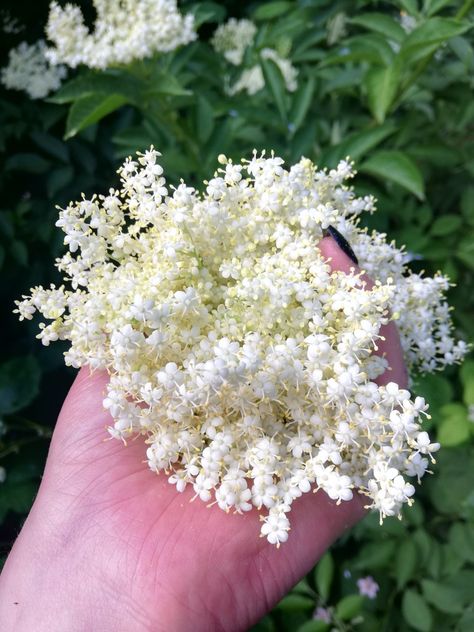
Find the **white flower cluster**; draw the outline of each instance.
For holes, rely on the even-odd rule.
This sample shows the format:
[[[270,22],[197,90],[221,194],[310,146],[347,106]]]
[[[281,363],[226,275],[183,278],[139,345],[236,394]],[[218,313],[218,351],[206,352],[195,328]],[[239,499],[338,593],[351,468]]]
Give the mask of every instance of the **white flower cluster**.
[[[195,39],[194,19],[192,15],[183,16],[179,13],[176,0],[120,0],[120,2],[107,0],[93,0],[97,16],[92,34],[85,24],[81,10],[77,5],[67,4],[63,9],[54,0],[50,6],[50,11],[46,30],[48,38],[55,45],[46,52],[52,64],[64,63],[74,68],[81,64],[93,68],[104,69],[110,66],[129,63],[136,59],[151,57],[156,52],[168,52]]]
[[[25,91],[33,99],[40,99],[45,97],[50,93],[58,89],[66,75],[66,70],[64,66],[52,66],[45,56],[46,44],[42,39],[31,45],[24,41],[17,47],[10,50],[8,65],[1,70],[1,83],[8,89]]]
[[[228,91],[230,95],[245,91],[251,96],[261,90],[265,85],[265,81],[262,69],[260,65],[256,65],[248,69],[244,70],[237,81]],[[288,59],[280,57],[275,50],[268,48],[263,48],[260,54],[263,59],[271,59],[278,67],[283,77],[287,91],[294,92],[297,88],[297,79],[298,71],[291,63]]]
[[[246,49],[253,44],[257,30],[255,24],[247,19],[239,20],[232,18],[216,29],[211,42],[216,52],[223,55],[229,63],[238,66],[242,64]],[[249,95],[253,95],[264,88],[265,80],[260,63],[242,71],[239,79],[226,91],[231,95],[244,91]],[[262,59],[270,59],[275,62],[283,76],[287,90],[293,93],[297,88],[297,79],[298,71],[289,60],[280,56],[273,48],[263,48],[260,52]]]
[[[121,166],[121,190],[72,203],[61,212],[57,225],[63,229],[68,252],[57,262],[68,287],[36,288],[17,305],[20,318],[31,319],[37,309],[51,323],[40,325],[43,344],[63,338],[72,343],[65,355],[67,365],[107,369],[111,377],[103,404],[113,418],[112,436],[125,440],[138,434],[146,436],[148,465],[155,472],[165,471],[179,492],[189,485],[203,502],[214,502],[225,511],[245,512],[255,507],[264,514],[261,533],[277,546],[288,538],[291,502],[312,488],[323,489],[334,501],[350,500],[358,488],[382,517],[396,514],[415,492],[409,477],[421,478],[438,446],[419,425],[426,403],[393,383],[380,387],[374,380],[387,366],[387,361],[372,354],[391,309],[400,311],[399,326],[408,365],[432,369],[460,359],[466,347],[452,341],[448,309],[442,295],[449,285],[445,277],[424,278],[405,269],[403,253],[375,232],[371,235],[358,227],[357,215],[374,209],[373,197],[356,198],[344,182],[353,175],[352,166],[343,160],[334,171],[318,171],[308,158],[285,170],[281,158],[257,156],[238,165],[220,155],[220,167],[202,194],[182,182],[177,188],[167,186],[154,148]],[[349,237],[362,266],[379,280],[370,288],[355,268],[350,275],[332,269],[317,247],[325,228],[332,225]]]
[[[223,55],[228,62],[237,66],[242,63],[246,49],[253,44],[254,39],[257,32],[257,28],[251,20],[246,19],[238,20],[235,18],[230,18],[227,22],[219,26],[216,30],[212,38],[211,42],[216,52]]]

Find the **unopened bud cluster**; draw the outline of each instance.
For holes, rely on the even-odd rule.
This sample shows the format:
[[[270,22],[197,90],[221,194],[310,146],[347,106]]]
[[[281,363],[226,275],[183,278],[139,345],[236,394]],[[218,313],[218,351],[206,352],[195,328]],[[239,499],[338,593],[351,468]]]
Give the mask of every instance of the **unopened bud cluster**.
[[[335,170],[318,171],[308,158],[285,170],[281,158],[256,155],[238,165],[220,155],[221,167],[200,193],[183,183],[176,188],[167,186],[158,158],[160,154],[152,148],[120,167],[121,189],[73,203],[60,212],[58,224],[64,232],[68,252],[57,263],[66,284],[48,289],[37,287],[17,305],[20,318],[31,319],[36,310],[50,323],[40,325],[43,344],[63,338],[71,342],[65,357],[67,365],[106,369],[111,376],[103,404],[112,416],[111,436],[125,440],[141,434],[146,438],[148,466],[154,471],[166,473],[179,492],[190,486],[198,498],[228,511],[246,512],[256,507],[262,514],[262,534],[277,546],[288,538],[291,502],[311,489],[322,489],[336,502],[351,500],[356,488],[367,496],[368,504],[385,516],[396,515],[415,492],[412,483],[425,474],[432,453],[439,448],[419,426],[427,404],[392,382],[380,387],[374,380],[388,367],[385,359],[374,355],[382,326],[396,313],[407,366],[429,371],[461,359],[466,345],[452,340],[448,306],[443,297],[449,282],[442,276],[427,278],[407,271],[405,254],[379,234],[358,228],[358,215],[375,210],[373,197],[357,198],[344,182],[353,175],[352,165],[343,160]],[[317,248],[325,229],[332,224],[349,239],[364,271],[378,280],[368,287],[357,269],[348,274],[333,270]]]

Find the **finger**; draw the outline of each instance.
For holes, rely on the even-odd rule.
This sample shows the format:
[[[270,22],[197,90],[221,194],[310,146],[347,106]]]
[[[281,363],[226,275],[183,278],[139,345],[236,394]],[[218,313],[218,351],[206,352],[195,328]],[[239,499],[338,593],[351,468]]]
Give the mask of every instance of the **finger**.
[[[385,358],[388,363],[388,367],[386,371],[375,380],[379,385],[383,385],[389,382],[394,382],[405,388],[408,383],[408,377],[398,330],[394,322],[392,321],[380,328],[380,335],[383,337],[377,343],[377,349],[373,351],[375,355]],[[359,273],[361,269],[341,248],[333,237],[329,236],[323,238],[319,244],[320,253],[328,260],[330,266],[333,271],[341,271],[347,274],[352,272]],[[366,282],[368,290],[375,284],[367,275],[363,274],[362,279]]]

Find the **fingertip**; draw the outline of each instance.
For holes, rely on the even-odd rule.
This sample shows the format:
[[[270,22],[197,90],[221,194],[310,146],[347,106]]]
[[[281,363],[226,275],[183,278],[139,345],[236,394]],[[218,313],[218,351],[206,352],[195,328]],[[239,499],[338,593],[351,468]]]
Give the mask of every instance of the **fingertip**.
[[[359,268],[352,260],[340,247],[334,239],[330,236],[325,236],[319,243],[318,247],[323,257],[328,260],[330,266],[333,271],[341,271],[348,274],[352,271],[359,271]]]

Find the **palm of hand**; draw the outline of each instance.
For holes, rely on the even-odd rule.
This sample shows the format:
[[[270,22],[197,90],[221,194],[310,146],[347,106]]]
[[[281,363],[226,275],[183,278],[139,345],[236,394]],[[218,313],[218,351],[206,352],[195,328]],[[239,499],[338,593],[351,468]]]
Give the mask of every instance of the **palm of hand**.
[[[277,602],[299,578],[306,573],[331,542],[363,515],[362,503],[359,499],[337,506],[322,492],[304,495],[292,507],[292,528],[288,542],[278,549],[259,537],[259,519],[256,510],[243,515],[227,515],[216,507],[207,507],[199,499],[191,503],[192,489],[179,495],[163,474],[158,476],[144,466],[145,446],[139,439],[125,446],[114,440],[107,441],[105,427],[110,421],[101,404],[107,376],[103,374],[90,375],[84,368],[80,373],[66,401],[57,425],[38,502],[48,507],[49,522],[62,541],[75,552],[71,563],[78,581],[98,581],[109,599],[118,600],[136,623],[136,629],[188,629],[192,622],[193,629],[232,630],[246,629]]]

